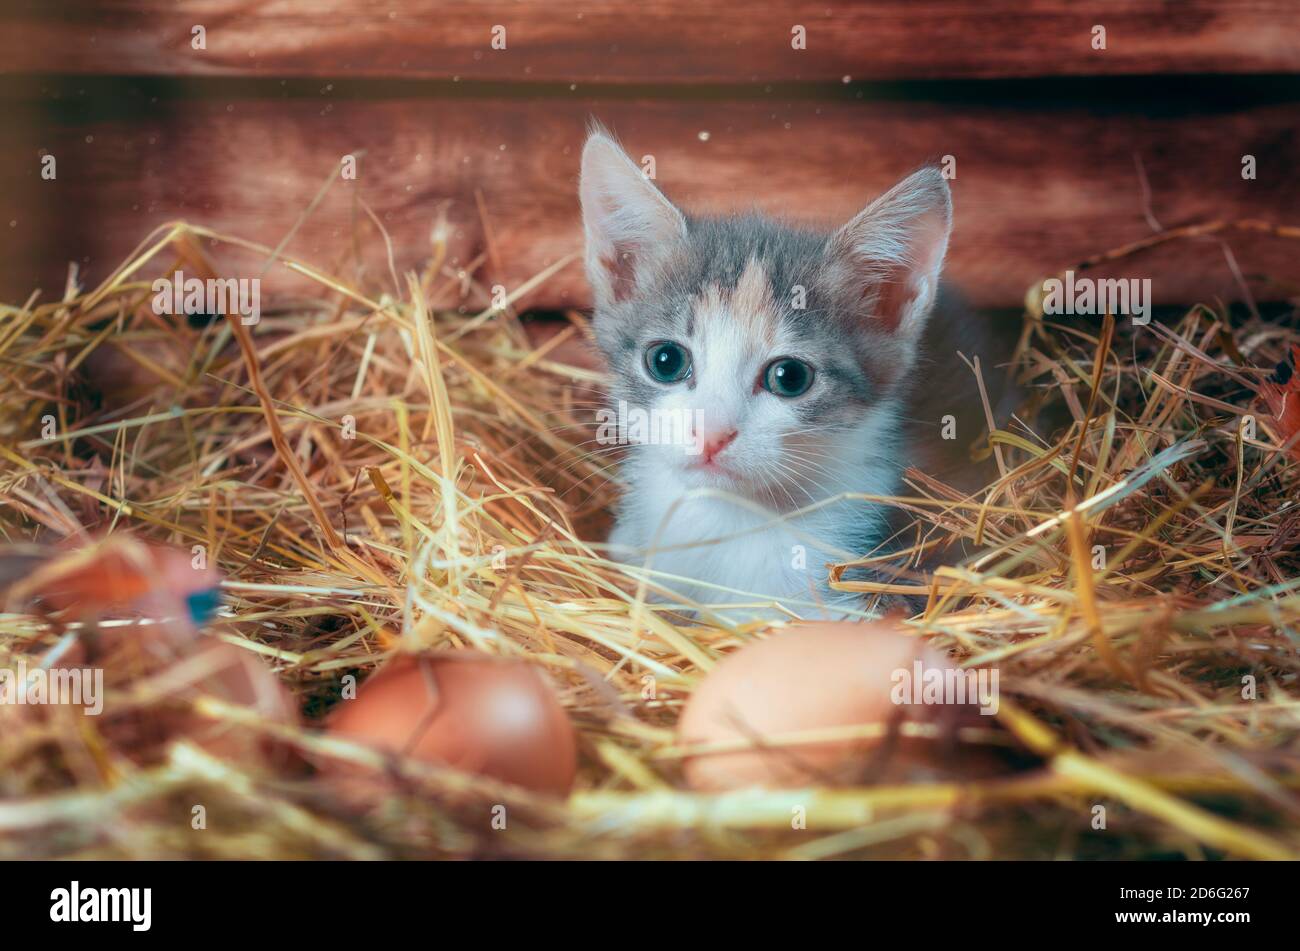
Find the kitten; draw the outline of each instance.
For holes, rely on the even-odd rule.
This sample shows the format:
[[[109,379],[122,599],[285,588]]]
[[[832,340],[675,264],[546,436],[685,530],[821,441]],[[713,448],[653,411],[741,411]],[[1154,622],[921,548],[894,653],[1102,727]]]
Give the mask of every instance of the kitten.
[[[612,556],[653,568],[661,585],[701,605],[746,605],[719,611],[732,619],[776,614],[778,602],[800,616],[831,616],[864,606],[859,597],[829,590],[826,565],[870,551],[889,535],[889,509],[863,501],[835,501],[794,517],[789,514],[846,493],[895,494],[903,466],[916,463],[921,442],[936,443],[942,416],[951,412],[964,430],[963,449],[986,428],[971,373],[947,346],[922,356],[953,219],[949,187],[937,170],[924,168],[902,181],[832,235],[791,227],[754,215],[720,218],[687,217],[668,200],[610,137],[597,129],[583,151],[580,190],[586,240],[586,268],[595,299],[594,332],[611,371],[611,411],[680,422],[680,426],[625,426],[631,444],[621,467],[626,485],[610,540]],[[918,411],[912,388],[917,383],[945,404]],[[944,356],[942,367],[925,361]]]

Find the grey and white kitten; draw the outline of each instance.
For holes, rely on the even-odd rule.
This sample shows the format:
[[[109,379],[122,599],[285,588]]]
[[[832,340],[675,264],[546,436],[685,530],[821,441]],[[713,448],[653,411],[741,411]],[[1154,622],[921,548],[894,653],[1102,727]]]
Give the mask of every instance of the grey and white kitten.
[[[924,169],[903,180],[831,235],[792,227],[755,215],[720,218],[689,217],[676,208],[607,134],[592,132],[583,151],[580,190],[586,238],[586,266],[595,301],[594,330],[611,372],[610,404],[613,410],[689,421],[686,438],[633,437],[621,470],[626,486],[610,541],[615,558],[653,567],[661,584],[697,604],[723,606],[732,618],[775,613],[779,601],[800,616],[836,615],[860,602],[826,587],[826,565],[874,548],[887,534],[889,509],[862,501],[837,501],[791,516],[845,493],[889,494],[897,491],[902,467],[919,462],[916,443],[938,439],[941,415],[919,415],[915,400],[918,366],[927,378],[918,390],[947,389],[954,414],[979,425],[978,399],[970,396],[970,373],[951,352],[940,370],[921,357],[952,223],[950,189],[938,170]],[[965,445],[979,433],[968,429]]]

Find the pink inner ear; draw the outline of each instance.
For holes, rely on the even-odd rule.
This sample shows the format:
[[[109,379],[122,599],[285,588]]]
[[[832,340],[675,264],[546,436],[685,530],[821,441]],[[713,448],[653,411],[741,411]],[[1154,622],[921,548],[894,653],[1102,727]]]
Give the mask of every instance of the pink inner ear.
[[[891,333],[899,329],[904,314],[916,298],[917,290],[906,268],[896,267],[881,272],[879,277],[863,287],[861,297],[862,303],[870,305],[871,312],[870,316]]]
[[[863,285],[859,302],[867,317],[889,333],[895,333],[902,324],[902,317],[917,298],[918,287],[911,279],[911,272],[900,266],[886,269],[875,269],[875,277]]]
[[[610,254],[601,256],[600,263],[609,276],[610,287],[614,301],[618,302],[631,297],[635,289],[635,258],[629,246],[615,244]]]

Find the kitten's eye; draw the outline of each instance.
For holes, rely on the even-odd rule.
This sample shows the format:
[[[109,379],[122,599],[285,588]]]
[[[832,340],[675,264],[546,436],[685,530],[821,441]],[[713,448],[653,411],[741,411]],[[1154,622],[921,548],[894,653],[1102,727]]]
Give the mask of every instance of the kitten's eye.
[[[670,341],[654,343],[646,350],[645,363],[648,371],[653,378],[664,383],[674,383],[682,381],[690,375],[692,366],[689,352],[680,345]]]
[[[793,358],[780,358],[768,365],[763,375],[762,384],[765,389],[777,396],[791,398],[801,395],[808,390],[814,380],[814,369],[809,365]]]

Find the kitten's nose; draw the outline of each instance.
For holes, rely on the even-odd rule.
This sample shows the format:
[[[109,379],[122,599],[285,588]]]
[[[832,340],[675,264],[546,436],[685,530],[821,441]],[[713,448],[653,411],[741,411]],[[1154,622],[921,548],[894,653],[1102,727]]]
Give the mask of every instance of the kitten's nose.
[[[700,432],[699,439],[703,463],[707,465],[713,462],[716,456],[720,454],[738,435],[738,430],[734,429],[711,432]]]

